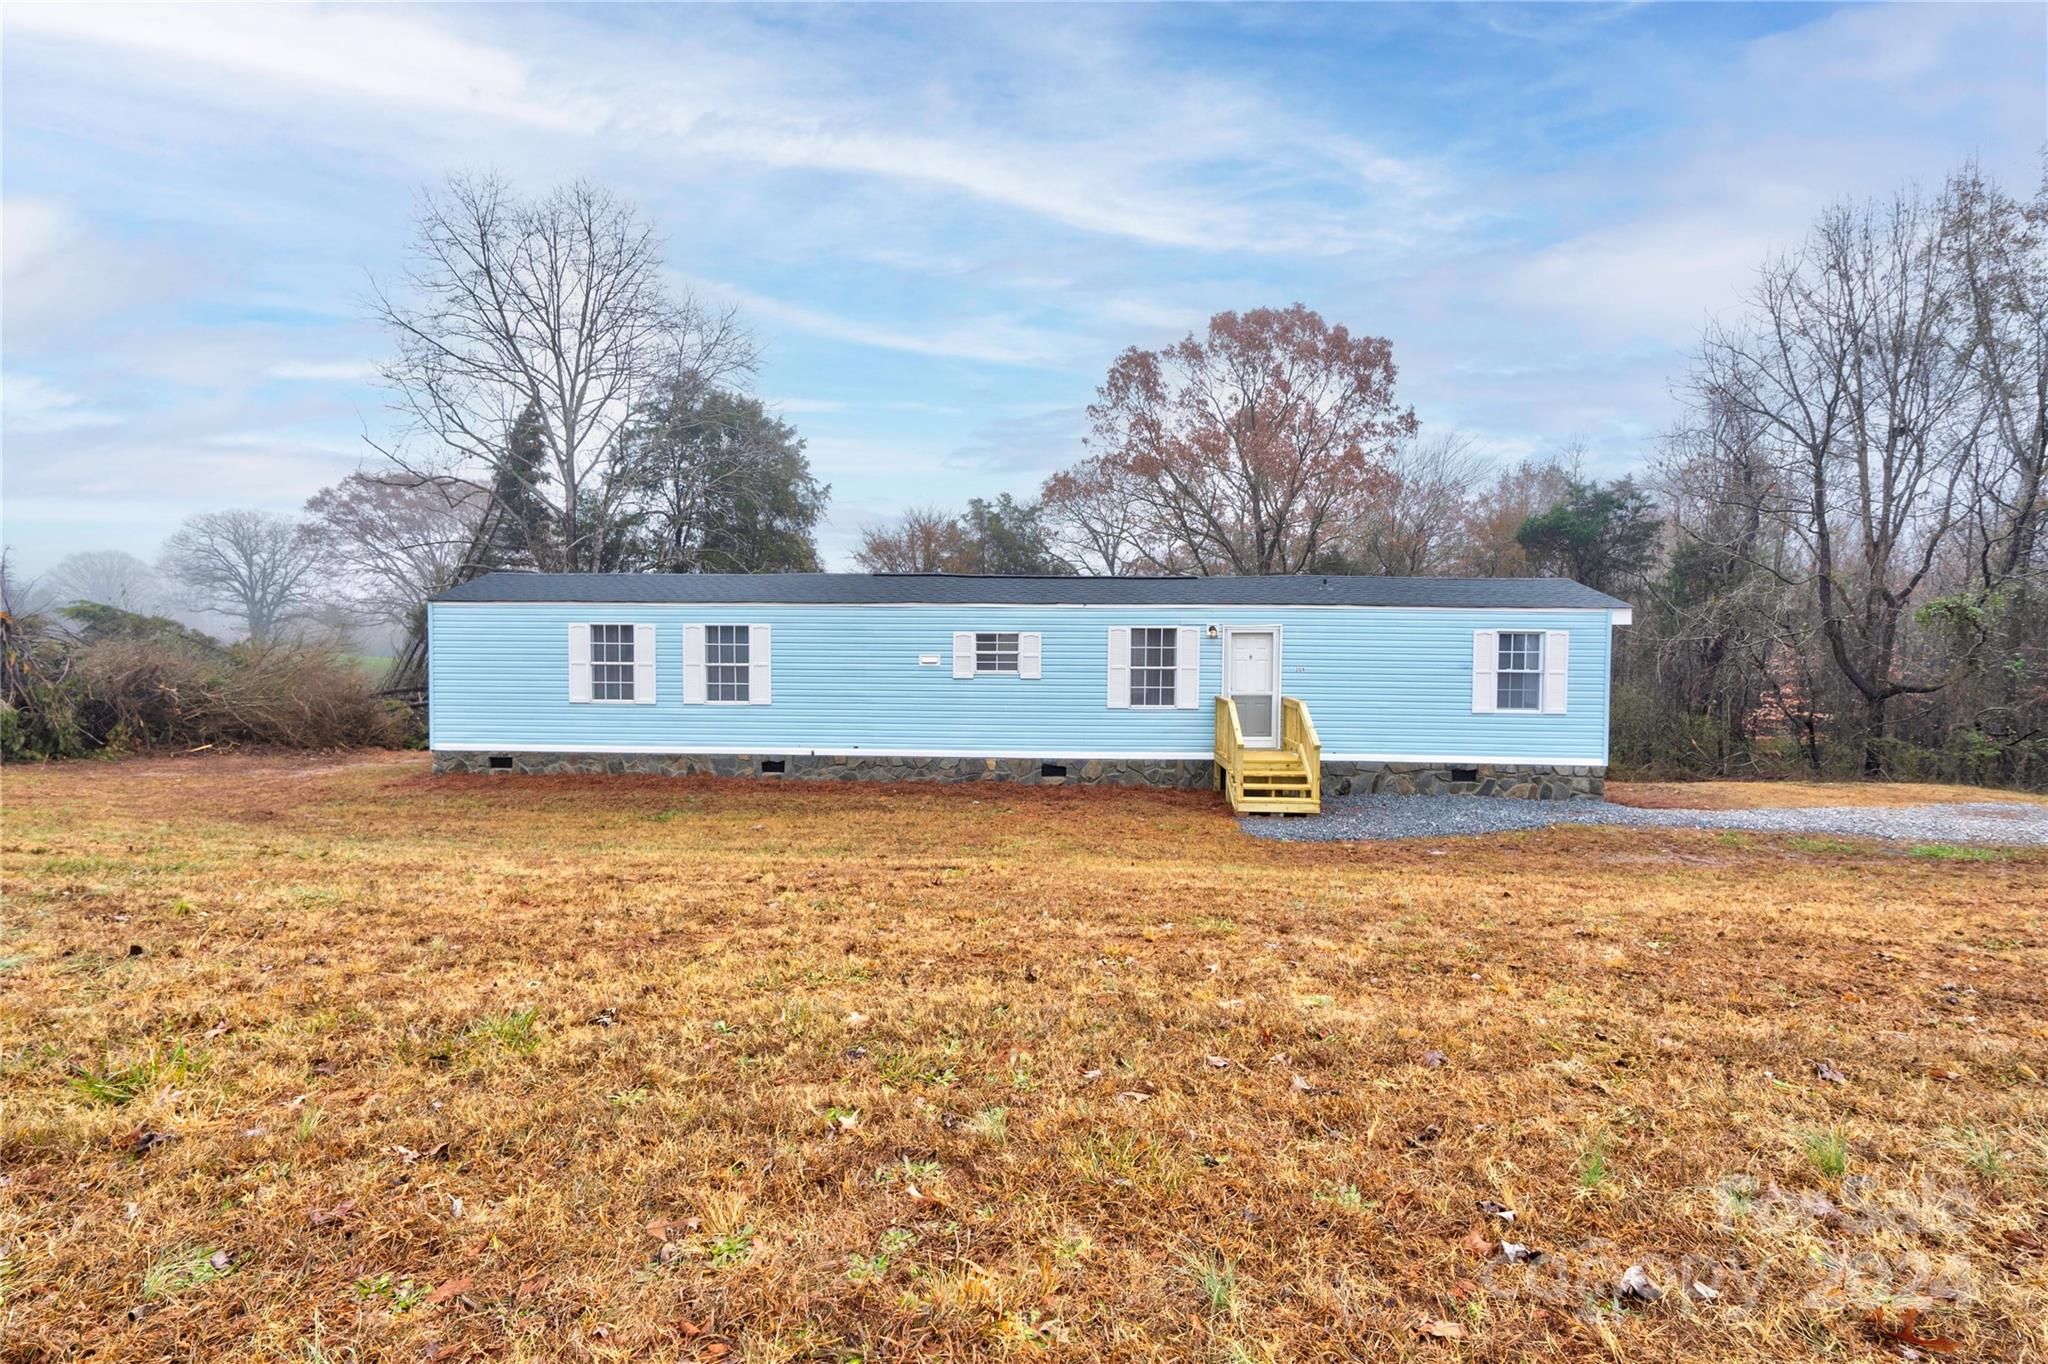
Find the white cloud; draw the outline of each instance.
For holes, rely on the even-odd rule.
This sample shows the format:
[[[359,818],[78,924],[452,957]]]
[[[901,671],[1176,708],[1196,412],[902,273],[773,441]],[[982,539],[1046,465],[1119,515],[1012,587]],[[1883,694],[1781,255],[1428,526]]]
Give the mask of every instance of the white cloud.
[[[367,383],[375,380],[379,374],[379,366],[373,361],[284,361],[271,366],[266,372],[269,378],[285,381]]]
[[[148,80],[217,89],[224,76],[243,90],[251,83],[297,97],[330,95],[367,104],[453,112],[557,130],[593,131],[598,116],[592,106],[559,96],[544,97],[533,88],[532,65],[500,47],[469,41],[412,13],[381,7],[130,5],[45,4],[9,6],[6,21],[10,43],[30,39],[127,51],[145,59]]]
[[[746,318],[773,322],[809,334],[859,345],[943,359],[1016,366],[1061,364],[1074,356],[1078,345],[1070,338],[1006,318],[994,317],[902,327],[882,325],[770,297],[729,283],[703,281],[701,292],[737,303]]]
[[[159,244],[116,242],[89,228],[73,204],[45,196],[9,196],[0,202],[0,308],[8,348],[18,364],[25,348],[53,334],[80,328],[114,313],[155,303],[193,282],[195,266]]]
[[[57,384],[28,373],[10,371],[0,376],[0,421],[8,432],[18,434],[61,431],[109,424],[119,420],[114,414],[94,407],[83,397]]]

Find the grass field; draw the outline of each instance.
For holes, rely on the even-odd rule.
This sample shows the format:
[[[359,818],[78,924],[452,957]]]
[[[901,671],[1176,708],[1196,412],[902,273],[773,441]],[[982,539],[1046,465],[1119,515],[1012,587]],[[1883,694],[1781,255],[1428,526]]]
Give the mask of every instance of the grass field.
[[[0,951],[0,1355],[11,1360],[867,1360],[1048,1357],[1164,1360],[1523,1359],[1537,1352],[1644,1361],[1892,1358],[1936,1343],[1972,1360],[2048,1358],[2048,859],[2037,853],[1939,859],[1843,840],[1566,828],[1483,840],[1316,847],[1248,839],[1206,794],[565,778],[431,778],[421,754],[356,760],[229,758],[11,769],[3,776],[5,928]]]

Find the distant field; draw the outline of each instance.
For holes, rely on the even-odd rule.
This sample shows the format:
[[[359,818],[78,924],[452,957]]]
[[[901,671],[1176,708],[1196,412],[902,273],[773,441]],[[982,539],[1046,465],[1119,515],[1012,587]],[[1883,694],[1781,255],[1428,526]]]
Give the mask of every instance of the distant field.
[[[566,778],[431,778],[420,754],[354,760],[224,758],[7,769],[0,944],[0,1322],[6,1359],[906,1360],[931,1358],[1857,1360],[1952,1343],[1958,1359],[2041,1359],[2048,1347],[2048,858],[2004,853],[1947,862],[1841,841],[1570,828],[1485,839],[1355,846],[1258,842],[1203,793]],[[1662,1297],[1646,1302],[1617,1290],[1634,1266]]]

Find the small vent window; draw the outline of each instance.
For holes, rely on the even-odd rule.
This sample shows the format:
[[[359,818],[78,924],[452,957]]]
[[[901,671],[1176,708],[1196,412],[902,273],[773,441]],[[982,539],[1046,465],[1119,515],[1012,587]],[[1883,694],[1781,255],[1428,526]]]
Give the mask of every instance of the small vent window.
[[[764,775],[782,775],[786,773],[786,759],[767,759],[761,761],[759,765],[759,772]]]

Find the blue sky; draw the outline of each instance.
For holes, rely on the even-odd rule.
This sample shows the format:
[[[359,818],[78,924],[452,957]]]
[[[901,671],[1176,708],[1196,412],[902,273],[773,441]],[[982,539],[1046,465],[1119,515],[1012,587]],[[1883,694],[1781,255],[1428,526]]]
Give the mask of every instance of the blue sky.
[[[1637,466],[1674,413],[1669,387],[1704,319],[1729,308],[1765,254],[1791,245],[1827,200],[1931,184],[1969,154],[2016,188],[2031,184],[2048,130],[2048,6],[2010,6],[668,7],[125,8],[11,4],[0,25],[0,183],[5,271],[0,303],[0,533],[31,572],[75,549],[124,548],[146,557],[184,514],[231,504],[289,509],[365,460],[392,420],[370,376],[386,345],[363,315],[368,280],[395,271],[415,190],[453,170],[495,168],[531,190],[590,176],[633,198],[665,233],[676,286],[739,308],[768,356],[756,389],[801,430],[834,499],[823,547],[839,567],[858,526],[909,505],[1033,488],[1082,452],[1083,409],[1120,348],[1172,341],[1218,310],[1300,301],[1393,343],[1401,394],[1431,427],[1463,430],[1503,461],[1583,442],[1598,473]]]

